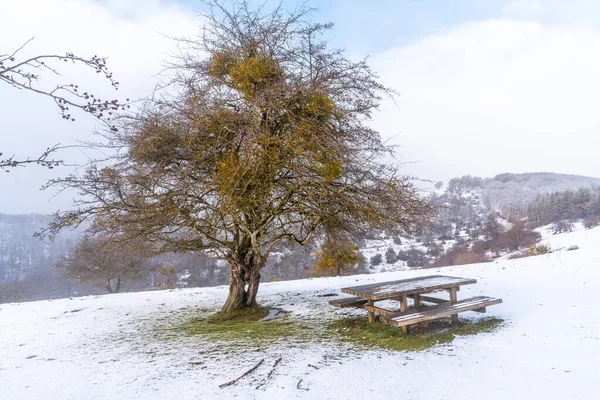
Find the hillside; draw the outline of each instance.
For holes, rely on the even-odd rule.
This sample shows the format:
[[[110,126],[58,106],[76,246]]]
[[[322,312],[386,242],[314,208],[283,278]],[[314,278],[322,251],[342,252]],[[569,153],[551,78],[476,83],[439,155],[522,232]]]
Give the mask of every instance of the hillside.
[[[580,188],[600,186],[600,178],[543,172],[525,173],[519,174],[509,173],[499,174],[492,178],[482,178],[467,176],[450,180],[447,187],[449,191],[463,191],[477,188],[481,194],[482,203],[490,210],[498,210],[505,213],[520,209],[528,202],[534,199],[536,195],[568,190],[575,191]]]
[[[16,280],[23,280],[39,272],[49,265],[52,265],[74,245],[79,238],[80,232],[66,231],[61,233],[55,241],[43,240],[34,237],[34,233],[39,231],[43,228],[52,220],[51,216],[38,214],[14,215],[0,214],[0,283]]]
[[[541,256],[435,269],[268,283],[261,285],[259,300],[263,305],[289,311],[288,322],[314,326],[319,335],[270,343],[208,341],[204,336],[188,336],[164,329],[193,316],[202,316],[216,311],[227,295],[225,287],[135,293],[0,305],[0,379],[5,398],[34,399],[102,399],[107,398],[170,399],[239,398],[282,399],[396,398],[413,399],[435,398],[496,399],[558,399],[563,398],[600,399],[596,354],[600,354],[600,293],[597,283],[600,279],[600,253],[597,249],[600,228],[585,230],[580,227],[572,232],[555,235],[544,234],[543,241],[559,251]],[[323,328],[328,321],[361,312],[334,309],[327,304],[328,295],[346,286],[426,275],[435,273],[476,278],[479,283],[463,287],[458,298],[481,294],[501,297],[505,303],[490,308],[488,314],[504,319],[506,323],[495,332],[455,338],[451,343],[438,345],[427,351],[399,352],[359,348],[334,340],[335,334]],[[219,385],[241,375],[262,359],[266,360],[254,373],[231,386],[221,389]],[[280,358],[281,362],[268,378],[274,361]],[[566,251],[570,245],[578,245],[578,250]],[[479,314],[474,313],[467,318],[478,318]]]
[[[600,178],[548,173],[507,174],[485,179],[468,175],[451,179],[445,187],[429,195],[439,210],[434,225],[412,235],[395,238],[380,232],[373,232],[359,242],[361,258],[353,273],[370,273],[400,271],[434,265],[449,265],[455,262],[439,260],[454,258],[447,252],[466,252],[478,242],[486,240],[489,213],[496,213],[496,223],[507,231],[511,226],[507,220],[514,213],[521,215],[528,211],[528,205],[537,195],[559,191],[593,187],[600,187]],[[79,239],[81,231],[61,233],[54,242],[41,241],[32,235],[49,222],[51,217],[42,215],[0,215],[0,284],[5,286],[0,291],[0,302],[12,297],[1,293],[12,290],[21,301],[100,293],[96,287],[76,285],[74,281],[68,282],[61,278],[62,271],[57,271],[54,265]],[[192,254],[176,255],[170,254],[151,260],[139,280],[127,284],[123,290],[146,290],[154,287],[160,278],[156,272],[158,266],[173,265],[177,268],[177,283],[180,287],[211,286],[228,283],[227,265],[205,254]],[[316,239],[307,246],[290,248],[283,245],[274,251],[262,273],[263,281],[309,278],[320,240]],[[495,254],[488,249],[474,257],[466,254],[461,262],[476,262],[493,259],[506,251]],[[559,196],[561,203],[571,197]],[[553,209],[541,207],[536,214],[542,214],[543,209]],[[20,282],[20,287],[13,287],[15,282]],[[600,200],[596,189],[595,196]]]

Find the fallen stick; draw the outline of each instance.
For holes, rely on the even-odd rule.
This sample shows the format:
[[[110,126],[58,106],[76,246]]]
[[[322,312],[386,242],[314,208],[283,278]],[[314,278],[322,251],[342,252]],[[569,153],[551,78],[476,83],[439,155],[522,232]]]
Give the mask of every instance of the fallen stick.
[[[302,390],[309,391],[308,385],[306,388],[300,387],[301,382],[302,384],[303,379],[300,379],[297,385],[297,389]]]
[[[241,379],[256,370],[264,361],[264,359],[261,359],[259,363],[254,366],[254,367],[247,371],[237,378],[223,384],[219,385],[219,388],[223,388],[234,384]]]
[[[267,384],[267,382],[270,378],[274,371],[276,366],[277,366],[282,359],[281,357],[274,361],[274,363],[270,371],[267,376],[262,383],[261,383],[254,389],[259,389],[263,386]]]
[[[276,359],[273,365],[271,370],[270,371],[267,376],[267,379],[269,379],[274,371],[275,369],[275,368],[282,359],[281,357],[277,359]]]

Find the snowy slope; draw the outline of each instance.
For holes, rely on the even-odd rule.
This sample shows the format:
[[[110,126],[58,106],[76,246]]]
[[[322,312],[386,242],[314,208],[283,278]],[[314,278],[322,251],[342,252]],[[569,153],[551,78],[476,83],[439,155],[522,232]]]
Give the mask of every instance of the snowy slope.
[[[350,285],[438,273],[477,278],[478,284],[463,287],[458,297],[482,294],[504,298],[504,303],[488,308],[488,313],[505,319],[508,323],[497,332],[457,338],[452,342],[423,352],[359,351],[344,345],[312,343],[296,347],[283,343],[244,353],[232,349],[228,354],[210,352],[212,344],[188,338],[161,341],[153,335],[154,328],[183,310],[193,311],[197,306],[212,312],[225,300],[225,287],[123,294],[6,305],[0,305],[0,399],[210,399],[214,398],[303,399],[395,399],[600,399],[600,389],[598,357],[600,350],[600,228],[557,235],[548,235],[543,239],[554,249],[578,244],[579,250],[557,252],[542,256],[436,269],[270,283],[262,285],[258,298],[265,306],[278,306],[292,312],[290,318],[310,319],[315,313],[325,320],[334,319],[355,311],[333,309],[326,303],[331,297],[316,297]],[[253,366],[263,357],[266,362],[250,376],[227,388],[219,389],[218,385],[236,377]],[[279,356],[282,361],[266,384],[257,389]]]

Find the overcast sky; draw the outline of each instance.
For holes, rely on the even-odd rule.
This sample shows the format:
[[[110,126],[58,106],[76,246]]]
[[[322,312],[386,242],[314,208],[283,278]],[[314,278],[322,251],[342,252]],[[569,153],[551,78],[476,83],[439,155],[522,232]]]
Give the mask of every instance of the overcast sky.
[[[333,46],[345,48],[352,58],[367,56],[383,82],[401,93],[394,104],[386,100],[372,122],[385,139],[399,145],[405,174],[436,181],[467,174],[488,177],[504,172],[527,172],[546,171],[600,177],[600,114],[598,110],[600,91],[600,1],[527,0],[513,1],[475,0],[368,1],[360,0],[309,0],[307,4],[320,8],[314,20],[336,23],[330,39]],[[35,40],[26,48],[27,54],[73,52],[86,56],[96,55],[109,56],[109,65],[121,83],[120,97],[138,98],[150,94],[163,61],[174,45],[165,36],[191,36],[199,32],[201,20],[195,15],[200,3],[188,0],[20,0],[3,3],[0,15],[0,54],[9,52],[35,35]],[[56,142],[65,145],[90,138],[95,124],[91,117],[79,114],[75,123],[63,122],[52,102],[30,93],[21,92],[0,83],[0,152],[23,157],[37,154]],[[52,212],[70,207],[72,194],[54,196],[53,192],[38,190],[45,180],[71,172],[68,167],[48,171],[34,166],[0,173],[0,213]],[[65,66],[62,70],[64,78],[85,85],[100,94],[114,96],[105,82],[93,73]],[[61,152],[63,158],[81,161],[87,156],[81,149]],[[298,2],[285,0],[284,5],[292,7]]]

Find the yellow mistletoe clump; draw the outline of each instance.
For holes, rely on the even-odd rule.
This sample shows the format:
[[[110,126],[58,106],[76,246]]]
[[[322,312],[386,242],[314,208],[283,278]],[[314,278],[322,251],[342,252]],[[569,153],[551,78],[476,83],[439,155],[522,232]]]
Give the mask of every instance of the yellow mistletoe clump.
[[[316,254],[317,261],[313,266],[312,271],[312,275],[316,277],[341,275],[348,272],[352,271],[353,267],[358,263],[359,259],[358,251],[359,247],[352,242],[347,240],[337,240],[333,241],[329,240],[324,242],[320,249]]]

